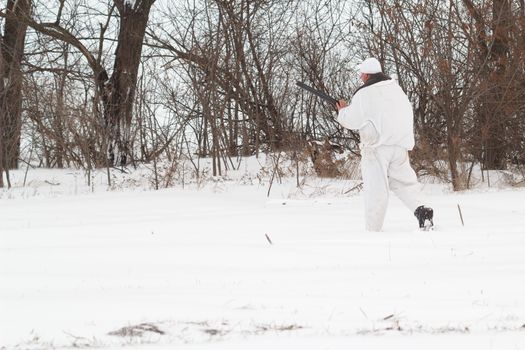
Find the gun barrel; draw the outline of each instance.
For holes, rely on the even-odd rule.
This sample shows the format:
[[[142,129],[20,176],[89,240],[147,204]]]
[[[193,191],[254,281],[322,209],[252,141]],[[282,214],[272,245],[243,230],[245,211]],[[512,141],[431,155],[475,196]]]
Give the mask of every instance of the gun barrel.
[[[303,83],[303,82],[298,81],[297,80],[296,85],[313,94],[321,98],[329,103],[335,107],[338,100],[323,92],[319,90],[313,88]]]

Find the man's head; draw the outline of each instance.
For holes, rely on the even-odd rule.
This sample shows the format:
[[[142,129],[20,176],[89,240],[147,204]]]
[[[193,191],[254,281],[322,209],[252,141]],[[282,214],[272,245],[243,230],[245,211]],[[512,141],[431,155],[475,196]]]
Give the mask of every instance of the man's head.
[[[370,75],[380,73],[382,72],[381,64],[379,62],[376,58],[369,58],[367,59],[366,59],[359,65],[360,77],[363,82],[365,82],[369,79]]]

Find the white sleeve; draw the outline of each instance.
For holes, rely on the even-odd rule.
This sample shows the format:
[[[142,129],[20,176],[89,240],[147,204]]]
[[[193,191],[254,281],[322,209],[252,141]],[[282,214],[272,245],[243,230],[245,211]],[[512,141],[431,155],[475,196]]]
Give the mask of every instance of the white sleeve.
[[[343,127],[356,130],[361,128],[366,122],[361,102],[359,95],[356,95],[349,106],[343,108],[339,111],[337,120]]]
[[[372,146],[377,144],[379,140],[379,135],[375,126],[374,125],[371,121],[367,121],[359,130],[360,142],[362,146]]]

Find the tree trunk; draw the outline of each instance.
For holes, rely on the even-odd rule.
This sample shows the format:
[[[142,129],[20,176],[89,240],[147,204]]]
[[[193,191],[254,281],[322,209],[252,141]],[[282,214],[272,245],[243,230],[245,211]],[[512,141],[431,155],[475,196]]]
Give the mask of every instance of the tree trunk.
[[[31,0],[8,0],[6,12],[7,16],[5,22],[4,36],[1,45],[1,54],[3,57],[3,68],[1,77],[3,81],[0,91],[0,113],[3,117],[4,123],[2,130],[3,144],[4,152],[3,156],[6,169],[17,169],[20,152],[21,116],[22,96],[21,92],[22,88],[22,76],[20,68],[23,54],[27,25],[18,19],[18,17],[29,17]]]
[[[451,175],[451,178],[454,191],[459,191],[464,189],[464,186],[461,180],[458,169],[457,165],[459,158],[460,151],[459,147],[460,141],[460,136],[456,135],[455,128],[452,121],[452,117],[447,116],[447,128],[453,129],[447,131],[447,142],[448,158]]]
[[[63,52],[64,56],[64,66],[66,69],[55,79],[58,79],[57,105],[54,117],[55,148],[56,162],[56,166],[61,169],[64,168],[65,152],[65,137],[64,133],[65,109],[65,89],[67,74],[69,45],[65,43]]]
[[[506,158],[507,150],[505,138],[506,128],[507,121],[509,117],[505,111],[501,108],[507,83],[506,78],[506,68],[508,64],[509,48],[509,35],[512,24],[512,16],[510,0],[493,0],[493,15],[492,28],[494,40],[491,50],[492,69],[490,81],[494,89],[489,99],[489,113],[487,122],[488,129],[487,133],[488,137],[485,142],[485,165],[487,169],[504,169],[506,166]]]
[[[0,112],[0,188],[4,187],[3,177],[4,169],[4,156],[3,158],[4,152],[4,137],[3,133],[4,127],[4,118],[5,114]],[[4,64],[3,56],[0,54],[0,76],[3,76]],[[2,111],[4,110],[3,103],[5,103],[5,99],[1,99],[0,102],[1,103],[0,108]],[[3,80],[0,80],[0,91],[4,90]],[[0,41],[2,40],[0,37]]]
[[[481,142],[484,153],[482,161],[486,169],[504,169],[508,150],[505,140],[506,127],[510,115],[501,108],[507,86],[506,75],[509,59],[509,37],[513,23],[511,4],[510,0],[492,0],[492,20],[484,20],[481,9],[477,8],[472,0],[463,0],[468,11],[475,21],[477,40],[477,44],[479,48],[479,60],[482,64],[482,75],[487,83],[484,91],[480,97],[481,102],[477,110],[481,127]],[[492,36],[487,35],[487,28],[491,28]]]
[[[104,115],[109,138],[109,158],[112,164],[125,165],[131,161],[130,132],[138,72],[141,58],[142,46],[150,10],[155,0],[149,0],[137,1],[133,4],[119,0],[115,0],[115,4],[120,14],[120,26],[113,73],[104,91]]]

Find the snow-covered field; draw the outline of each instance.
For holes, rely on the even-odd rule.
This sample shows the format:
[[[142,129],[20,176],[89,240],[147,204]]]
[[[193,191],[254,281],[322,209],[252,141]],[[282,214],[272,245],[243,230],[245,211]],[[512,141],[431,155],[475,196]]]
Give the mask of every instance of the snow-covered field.
[[[26,187],[0,193],[0,349],[124,348],[150,349],[525,349],[525,191],[521,189],[481,190],[456,194],[431,185],[424,188],[436,214],[437,231],[419,232],[412,214],[392,197],[383,233],[364,233],[362,198],[356,194],[341,195],[352,184],[337,181],[318,183],[307,195],[295,188],[294,178],[274,184],[268,198],[268,182],[212,181],[203,186],[187,186],[156,191],[140,190],[104,191],[94,187],[78,190],[84,181],[72,172],[33,171]],[[461,205],[465,224],[464,228],[459,217],[457,204]]]

